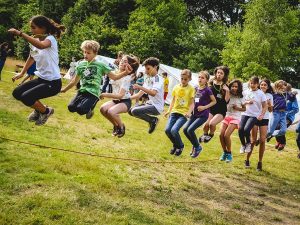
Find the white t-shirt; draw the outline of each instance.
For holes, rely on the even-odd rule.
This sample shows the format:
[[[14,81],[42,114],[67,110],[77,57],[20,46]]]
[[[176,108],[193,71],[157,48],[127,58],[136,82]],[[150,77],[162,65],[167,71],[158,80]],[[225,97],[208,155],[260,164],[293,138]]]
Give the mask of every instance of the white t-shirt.
[[[233,105],[235,105],[240,108],[242,108],[242,105],[244,105],[244,99],[242,98],[231,95],[230,98],[228,105],[227,103],[227,108],[226,117],[230,117],[236,119],[236,120],[240,120],[241,118],[241,111],[240,111],[233,109]]]
[[[129,99],[131,95],[130,96],[129,90],[130,88],[131,76],[126,76],[118,80],[111,80],[112,88],[114,94],[118,94],[122,88],[123,89],[125,90],[125,93],[122,99]]]
[[[273,95],[269,93],[264,94],[266,95],[266,100],[269,101],[270,100],[272,107],[273,105]],[[269,119],[270,117],[270,112],[268,110],[268,108],[265,114],[263,119]]]
[[[60,70],[58,65],[59,63],[58,47],[57,42],[54,36],[50,35],[45,38],[51,41],[51,46],[47,48],[43,49],[39,49],[31,45],[30,46],[31,51],[30,52],[31,57],[35,60],[36,64],[36,70],[35,75],[45,80],[51,81],[54,80],[61,79]]]
[[[262,102],[265,102],[266,100],[266,96],[264,92],[259,89],[255,91],[253,91],[249,89],[250,90],[246,90],[243,94],[246,102],[247,101],[252,100],[253,102],[253,104],[246,104],[246,111],[241,114],[244,115],[252,117],[257,117],[261,115],[262,109]]]
[[[143,86],[144,87],[151,90],[156,90],[157,92],[158,93],[154,96],[149,95],[149,101],[146,103],[153,105],[157,109],[159,113],[162,113],[164,109],[164,82],[162,77],[157,74],[158,75],[152,76],[154,77],[146,76],[145,79]]]

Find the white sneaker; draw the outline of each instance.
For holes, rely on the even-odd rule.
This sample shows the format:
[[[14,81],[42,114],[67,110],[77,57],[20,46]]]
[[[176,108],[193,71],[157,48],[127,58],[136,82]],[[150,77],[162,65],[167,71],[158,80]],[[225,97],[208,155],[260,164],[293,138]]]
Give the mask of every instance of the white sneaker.
[[[240,154],[244,154],[245,152],[245,146],[242,145],[240,148]]]
[[[251,151],[251,143],[247,143],[249,144],[246,144],[245,148],[244,152],[245,150],[245,153],[250,153]]]

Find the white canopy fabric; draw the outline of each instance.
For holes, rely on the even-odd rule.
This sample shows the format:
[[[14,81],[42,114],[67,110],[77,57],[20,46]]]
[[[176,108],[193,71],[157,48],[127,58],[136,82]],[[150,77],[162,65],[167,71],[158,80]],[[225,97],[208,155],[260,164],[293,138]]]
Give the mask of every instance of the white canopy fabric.
[[[171,94],[174,87],[176,85],[180,83],[180,75],[182,70],[164,64],[160,64],[159,73],[160,74],[164,72],[168,74],[169,81],[169,85],[168,89],[169,89],[168,95],[166,99],[166,103],[168,104],[171,102],[172,98]],[[114,61],[115,59],[107,57],[100,55],[98,55],[95,59],[101,61],[108,65],[114,65]],[[191,84],[195,87],[198,83],[198,74],[196,73],[192,73],[192,79]],[[298,89],[294,89],[292,90],[298,91],[297,100],[299,107],[300,105],[300,90]],[[140,64],[138,71],[139,72],[144,72],[144,67]],[[63,78],[70,79],[69,70]],[[300,119],[300,113],[297,113],[295,121],[299,121]],[[248,87],[247,82],[243,84],[245,91]],[[292,126],[291,125],[290,129],[295,130],[296,128],[296,124]]]

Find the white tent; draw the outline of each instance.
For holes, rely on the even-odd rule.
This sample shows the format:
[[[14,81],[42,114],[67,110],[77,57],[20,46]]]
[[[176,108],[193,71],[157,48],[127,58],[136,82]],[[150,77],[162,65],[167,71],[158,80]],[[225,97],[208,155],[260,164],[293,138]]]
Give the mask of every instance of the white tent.
[[[172,97],[171,98],[171,93],[175,85],[179,84],[180,82],[180,78],[181,70],[164,64],[160,64],[159,73],[160,74],[165,71],[168,75],[169,81],[169,86],[168,88],[169,90],[166,102],[168,105],[171,101]],[[95,59],[101,61],[108,65],[114,65],[114,61],[115,59],[99,55]],[[192,73],[192,79],[191,84],[194,86],[198,84],[198,74],[196,73]],[[300,90],[298,89],[292,89],[299,92],[298,93],[297,97],[298,104],[300,107]],[[144,72],[144,67],[140,64],[138,71],[139,72]],[[63,78],[70,79],[69,70]],[[297,113],[295,121],[299,121],[300,119],[300,113]],[[247,87],[247,83],[244,83],[244,91]],[[295,125],[290,128],[295,129]]]

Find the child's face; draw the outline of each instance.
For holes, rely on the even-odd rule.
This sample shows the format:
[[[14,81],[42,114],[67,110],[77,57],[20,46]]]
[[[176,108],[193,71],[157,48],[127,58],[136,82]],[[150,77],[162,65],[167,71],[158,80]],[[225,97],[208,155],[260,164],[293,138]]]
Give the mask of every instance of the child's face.
[[[93,50],[89,49],[84,49],[83,51],[84,59],[88,61],[89,62],[93,60],[96,56],[96,54]]]
[[[183,72],[181,74],[181,83],[183,86],[187,86],[189,82],[191,79],[190,75],[188,73],[184,72]]]
[[[126,66],[128,63],[128,58],[125,56],[123,56],[120,61],[119,65],[119,69],[120,71],[124,71]]]
[[[46,29],[45,28],[41,28],[37,26],[31,21],[30,24],[32,34],[36,35],[39,34],[44,34],[46,33]]]
[[[255,90],[259,89],[258,88],[258,86],[259,84],[252,81],[249,82],[250,89]]]
[[[234,94],[236,94],[238,91],[238,82],[237,84],[236,82],[232,84],[230,91]]]
[[[268,84],[265,82],[261,82],[260,84],[260,88],[265,94],[268,88]]]
[[[198,79],[199,85],[202,86],[206,85],[208,81],[206,78],[207,77],[203,74],[199,74]]]
[[[216,80],[218,81],[222,81],[224,77],[224,71],[220,69],[218,69],[216,73]]]
[[[145,73],[148,75],[153,76],[157,74],[157,68],[155,65],[154,67],[150,65],[145,65]]]

